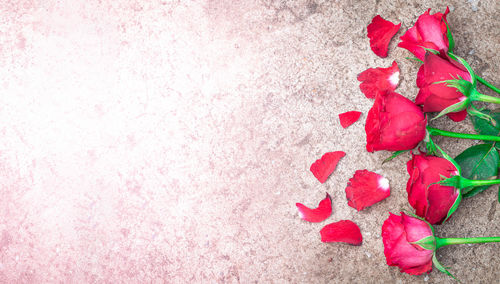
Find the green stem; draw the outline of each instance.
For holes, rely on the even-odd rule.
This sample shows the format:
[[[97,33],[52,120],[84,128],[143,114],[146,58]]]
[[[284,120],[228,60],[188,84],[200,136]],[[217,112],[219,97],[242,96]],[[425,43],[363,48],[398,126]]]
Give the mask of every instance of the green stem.
[[[440,248],[441,247],[449,245],[464,244],[486,243],[493,242],[500,242],[500,237],[487,237],[465,238],[440,238],[436,237],[436,249]]]
[[[486,135],[475,134],[459,133],[442,130],[430,127],[426,127],[430,135],[436,135],[450,137],[465,139],[479,140],[490,141],[496,141],[500,142],[500,136],[496,136]]]
[[[500,94],[500,89],[494,86],[488,82],[484,79],[476,75],[475,74],[476,79],[480,82],[494,91]]]
[[[486,95],[482,94],[478,92],[475,92],[477,93],[473,96],[473,100],[475,101],[479,101],[491,103],[500,104],[500,98]]]
[[[469,187],[484,186],[488,186],[498,184],[500,184],[500,179],[484,180],[473,180],[467,179],[462,177],[462,181],[461,182],[463,186],[463,188]]]

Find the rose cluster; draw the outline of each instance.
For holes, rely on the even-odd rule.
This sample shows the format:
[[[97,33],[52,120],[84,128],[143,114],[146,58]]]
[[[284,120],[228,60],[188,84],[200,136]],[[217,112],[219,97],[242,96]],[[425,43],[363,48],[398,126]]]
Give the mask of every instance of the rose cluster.
[[[415,275],[429,273],[434,265],[438,270],[451,275],[437,260],[435,252],[440,247],[452,244],[488,242],[499,242],[500,238],[449,239],[435,237],[433,225],[443,224],[454,214],[463,198],[472,196],[500,182],[496,177],[500,167],[500,158],[498,145],[500,140],[500,117],[494,111],[479,109],[473,103],[478,101],[500,104],[500,98],[485,95],[478,92],[476,86],[478,81],[500,94],[500,90],[476,75],[466,61],[453,53],[455,43],[446,17],[449,13],[448,7],[444,13],[431,14],[430,9],[418,17],[415,24],[400,37],[401,41],[397,46],[408,50],[421,65],[418,69],[416,84],[418,92],[414,101],[396,92],[400,71],[396,61],[389,67],[370,68],[359,74],[360,88],[366,98],[375,100],[367,115],[365,126],[367,151],[396,151],[386,162],[405,152],[410,152],[411,156],[407,163],[408,179],[406,189],[409,204],[414,210],[415,214],[390,215],[382,227],[382,236],[387,265],[397,266],[404,272]],[[385,177],[365,169],[357,171],[349,181],[345,190],[348,205],[359,211],[385,199],[390,195],[389,181]],[[387,57],[389,44],[394,35],[400,30],[401,24],[396,25],[377,15],[367,27],[367,32],[373,52],[380,57]],[[361,245],[362,237],[358,226],[350,220],[343,220],[326,226],[320,231],[322,242],[346,242],[353,245]],[[436,135],[466,139],[485,140],[484,144],[475,145],[453,159],[431,139]],[[347,153],[339,151],[327,153],[314,163],[310,170],[321,183],[325,182],[335,169],[339,161]],[[461,122],[469,115],[478,134],[457,133],[430,127],[429,122],[445,115],[455,122]],[[297,203],[299,214],[305,221],[320,222],[329,217],[332,211],[330,194],[314,210]],[[356,111],[339,114],[341,127],[346,128],[357,121],[363,113]],[[420,143],[424,143],[426,151],[414,150]]]

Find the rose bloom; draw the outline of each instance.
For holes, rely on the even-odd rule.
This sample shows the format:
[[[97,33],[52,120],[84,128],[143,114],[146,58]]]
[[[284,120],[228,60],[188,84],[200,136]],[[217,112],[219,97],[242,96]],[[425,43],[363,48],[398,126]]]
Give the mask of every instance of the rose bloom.
[[[465,100],[466,96],[457,89],[449,86],[445,83],[436,83],[441,81],[457,79],[461,78],[472,83],[471,75],[462,64],[452,59],[446,54],[439,55],[427,52],[425,56],[424,63],[420,68],[417,75],[417,85],[420,89],[415,101],[419,105],[423,105],[423,112],[439,112],[452,105]],[[466,109],[456,112],[452,112],[447,114],[452,120],[459,121],[464,120],[467,114]]]
[[[365,126],[365,130],[367,137],[367,151],[372,152],[382,150],[396,151],[413,149],[421,141],[425,138],[427,120],[421,109],[410,100],[395,92],[387,92],[383,95],[377,95],[373,106],[368,113]]]
[[[412,159],[407,162],[407,170],[410,176],[406,188],[410,205],[416,210],[416,215],[426,219],[431,224],[441,224],[447,217],[448,213],[457,199],[460,198],[460,190],[451,186],[445,186],[438,184],[432,184],[439,182],[443,176],[447,178],[459,173],[453,164],[444,158],[433,156],[429,156],[424,153],[417,155],[412,154]]]
[[[420,16],[413,27],[408,30],[404,35],[400,37],[401,41],[398,46],[406,49],[413,53],[419,59],[424,60],[425,52],[426,52],[422,47],[433,49],[439,51],[448,52],[449,42],[447,35],[446,16],[449,12],[448,7],[444,14],[440,13],[436,13],[430,16],[430,9]]]
[[[426,272],[429,273],[432,271],[432,259],[435,249],[425,249],[421,246],[413,243],[434,235],[431,228],[425,221],[401,213],[401,216],[390,213],[389,217],[384,223],[382,227],[382,238],[384,246],[384,252],[388,266],[398,266],[402,272],[414,275],[419,275]]]

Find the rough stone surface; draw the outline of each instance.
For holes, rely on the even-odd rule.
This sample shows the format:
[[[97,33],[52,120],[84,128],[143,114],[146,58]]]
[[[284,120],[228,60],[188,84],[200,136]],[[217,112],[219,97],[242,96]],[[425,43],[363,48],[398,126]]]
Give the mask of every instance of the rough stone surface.
[[[133,283],[269,283],[454,283],[450,278],[436,271],[427,276],[410,276],[386,265],[380,232],[389,211],[410,210],[405,193],[407,154],[381,166],[389,152],[366,153],[364,121],[372,102],[359,91],[356,75],[369,67],[387,67],[396,59],[401,69],[401,84],[397,91],[412,99],[417,95],[415,81],[418,63],[405,59],[410,53],[395,46],[401,36],[427,8],[443,12],[446,6],[439,1],[332,1],[310,0],[288,1],[249,1],[239,0],[85,1],[26,0],[20,1],[0,1],[0,52],[0,282],[7,283]],[[448,18],[457,44],[456,53],[465,58],[479,75],[500,86],[500,2],[494,0],[464,1],[448,1],[452,11]],[[500,212],[496,187],[464,202],[448,224],[437,227],[438,236],[500,236]],[[464,283],[495,283],[500,277],[499,244],[446,247],[440,250],[437,257]],[[347,205],[344,188],[355,171],[363,168],[381,173],[390,180],[393,196],[359,213]],[[403,26],[390,45],[389,58],[381,59],[371,53],[365,28],[376,14]],[[344,219],[354,220],[361,229],[365,241],[361,247],[320,243],[321,226]],[[328,191],[333,199],[333,215],[322,224],[306,223],[299,218],[294,202],[314,206]],[[326,184],[320,184],[309,171],[309,166],[325,152],[340,150],[348,152]],[[453,157],[475,142],[450,139],[436,139]],[[337,114],[353,110],[363,111],[362,119],[347,129],[341,129]],[[445,118],[431,122],[437,127],[454,131],[473,132],[469,121],[456,124]]]

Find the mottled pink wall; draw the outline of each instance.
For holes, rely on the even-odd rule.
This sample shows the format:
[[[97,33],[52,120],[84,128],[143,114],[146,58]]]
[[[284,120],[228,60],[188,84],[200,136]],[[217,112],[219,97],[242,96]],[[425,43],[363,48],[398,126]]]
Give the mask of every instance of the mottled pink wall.
[[[391,181],[392,196],[380,206],[359,214],[347,206],[343,190],[348,178],[361,167],[376,171],[388,153],[366,154],[362,121],[342,132],[336,114],[355,109],[366,113],[370,104],[359,91],[355,75],[369,67],[386,66],[396,58],[403,72],[400,90],[410,96],[417,94],[413,89],[415,63],[404,59],[408,54],[398,48],[387,62],[371,54],[364,29],[376,12],[393,21],[403,20],[407,28],[426,7],[418,1],[300,1],[212,1],[166,0],[136,1],[36,0],[30,1],[0,1],[0,283],[219,283],[284,282],[301,283],[392,281],[396,278],[408,283],[429,280],[403,275],[385,264],[379,230],[389,210],[408,209],[404,193],[404,160],[396,159],[381,170]],[[457,51],[486,77],[498,83],[499,45],[494,40],[498,26],[494,0],[480,2],[475,15],[465,1],[451,1],[457,12],[449,17],[460,43]],[[310,205],[324,196],[326,190],[333,196],[333,220],[351,219],[361,226],[364,246],[324,245],[319,240],[319,228],[301,221],[295,208],[295,201]],[[466,202],[443,232],[454,236],[499,234],[499,212],[493,190],[477,198],[478,205]],[[443,264],[449,266],[456,262],[465,267],[458,275],[465,282],[482,276],[486,283],[498,278],[498,249],[478,247],[442,251]],[[349,155],[325,185],[319,184],[308,170],[311,163],[325,151],[344,150]],[[456,155],[466,144],[444,144]],[[448,281],[447,277],[433,272],[431,281]],[[442,10],[442,3],[427,3],[434,9]],[[484,61],[468,52],[472,46]],[[470,215],[479,216],[473,224],[468,222]]]

